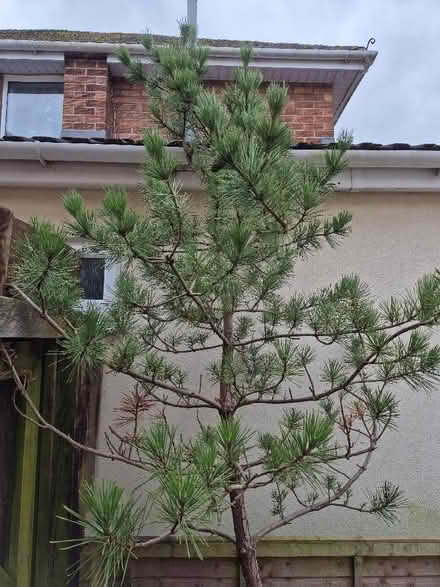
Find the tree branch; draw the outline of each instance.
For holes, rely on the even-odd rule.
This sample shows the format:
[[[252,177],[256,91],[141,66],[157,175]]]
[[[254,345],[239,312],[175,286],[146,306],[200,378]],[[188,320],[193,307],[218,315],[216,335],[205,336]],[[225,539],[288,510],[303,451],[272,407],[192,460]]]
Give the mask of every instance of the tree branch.
[[[44,319],[62,336],[66,338],[68,337],[67,332],[49,315],[41,308],[15,284],[12,283],[7,285],[18,293],[23,299],[27,303]]]
[[[290,331],[285,333],[268,336],[264,336],[236,343],[234,345],[238,347],[251,345],[263,342],[266,343],[285,338],[290,339],[314,338],[319,342],[326,345],[329,344],[320,339],[327,338],[331,338],[334,343],[335,339],[335,334],[331,333],[315,331],[296,331],[294,332]],[[395,324],[373,328],[371,332],[375,333],[394,329],[414,321],[415,320],[411,319]],[[337,338],[341,338],[349,335],[359,334],[359,330],[355,329],[351,329],[349,330],[341,331],[337,333]],[[428,323],[434,323],[438,318],[438,316],[434,316]],[[242,310],[243,312],[247,312],[247,310]]]
[[[213,408],[217,409],[219,408],[219,404],[213,400],[191,392],[187,390],[178,388],[164,382],[159,382],[153,378],[148,377],[130,370],[121,370],[116,368],[111,363],[105,362],[104,364],[114,371],[123,373],[130,376],[136,380],[153,385],[160,388],[174,393],[180,396],[196,399]],[[50,315],[44,314],[41,308],[36,304],[18,287],[12,284],[11,287],[13,287],[22,298],[64,337],[68,337],[67,333]]]
[[[316,401],[326,398],[336,393],[345,389],[354,382],[356,378],[363,369],[369,365],[375,364],[375,360],[388,344],[397,338],[409,332],[425,326],[432,326],[438,319],[437,315],[430,319],[416,322],[406,327],[399,330],[391,335],[384,341],[379,350],[372,352],[352,373],[343,383],[319,394],[313,395],[278,399],[267,399],[249,400],[241,403],[240,407],[256,404],[273,404],[284,405],[296,403]]]
[[[220,405],[215,401],[196,393],[190,391],[183,388],[179,388],[167,383],[158,381],[153,377],[149,377],[136,372],[130,369],[121,369],[117,368],[110,363],[106,364],[114,371],[127,375],[140,382],[149,384],[173,393],[181,397],[185,397],[197,400],[214,409],[220,409]]]
[[[215,529],[201,527],[197,527],[189,524],[189,528],[195,531],[202,533],[206,533],[215,536],[220,537],[235,544],[236,542],[233,536]]]
[[[235,165],[234,161],[228,161],[231,166],[249,186],[254,195],[257,202],[261,203],[265,211],[275,219],[282,228],[284,233],[288,233],[288,227],[286,222],[264,201],[264,197],[258,193],[255,187],[248,177],[243,173],[239,166]]]
[[[211,405],[206,404],[208,403],[192,404],[187,403],[183,405],[178,403],[169,401],[167,398],[161,397],[156,394],[150,390],[148,390],[148,394],[159,403],[165,406],[178,408],[199,409],[213,409],[215,408]]]
[[[181,285],[187,294],[202,312],[214,333],[221,339],[223,343],[227,344],[228,342],[221,331],[216,325],[211,318],[208,311],[204,306],[197,296],[193,294],[183,278],[178,271],[175,266],[174,260],[170,258],[169,264],[172,271],[179,281]]]
[[[368,467],[375,445],[375,440],[370,445],[371,449],[367,454],[362,464],[357,471],[333,496],[294,512],[280,520],[267,525],[257,531],[254,535],[254,539],[258,540],[278,529],[309,513],[322,510],[332,504],[343,496],[357,480],[358,480]]]
[[[177,525],[176,523],[171,529],[158,536],[152,538],[145,541],[140,541],[135,543],[135,548],[148,547],[163,541],[175,534],[175,533]]]

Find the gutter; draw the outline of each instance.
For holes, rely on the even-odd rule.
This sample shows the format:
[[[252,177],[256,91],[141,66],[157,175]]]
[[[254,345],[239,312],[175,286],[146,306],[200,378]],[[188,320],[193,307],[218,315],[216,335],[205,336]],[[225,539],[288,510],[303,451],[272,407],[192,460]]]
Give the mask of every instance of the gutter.
[[[55,162],[105,163],[126,164],[133,164],[138,165],[143,163],[145,159],[145,150],[143,146],[127,145],[107,145],[84,143],[46,143],[35,141],[14,142],[10,141],[0,141],[0,160],[15,161],[27,161],[43,159],[46,163]],[[174,154],[183,166],[187,161],[183,148],[175,147],[168,147],[168,151]]]
[[[134,55],[146,55],[144,45],[135,43],[118,43],[47,41],[0,39],[0,51],[49,52],[95,53],[113,55],[116,48],[125,47]],[[364,49],[288,49],[267,47],[267,48],[254,48],[255,59],[311,60],[324,61],[341,60],[345,62],[366,62],[369,66],[375,59],[378,52]],[[240,58],[240,47],[224,47],[208,46],[211,57]]]
[[[57,143],[33,141],[23,141],[17,142],[4,140],[0,142],[0,160],[15,161],[37,160],[42,159],[46,162],[74,162],[95,163],[142,164],[145,159],[145,150],[143,146],[135,145],[122,145],[82,143]],[[356,150],[348,151],[346,155],[350,168],[423,168],[440,169],[440,150],[391,150]],[[292,149],[290,152],[292,157],[298,160],[312,160],[319,161],[323,157],[324,150],[304,149]],[[182,147],[167,147],[168,152],[173,154],[183,166],[187,164],[187,158]]]
[[[440,169],[440,151],[428,150],[391,150],[351,150],[346,153],[346,158],[350,168],[409,168],[418,169],[423,168]],[[302,160],[318,160],[322,158],[323,150],[293,149],[290,152],[294,158]]]
[[[86,189],[101,189],[107,185],[119,185],[135,190],[142,182],[142,164],[145,159],[144,146],[56,143],[16,142],[2,141],[0,145],[0,187],[29,188],[48,188],[64,190],[71,188]],[[358,151],[347,152],[348,168],[336,180],[336,192],[440,192],[440,151]],[[182,166],[178,178],[184,189],[193,192],[204,191],[197,175],[185,167],[188,159],[181,147],[168,147],[169,152],[175,155]],[[292,156],[299,160],[318,160],[324,155],[322,151],[300,149],[291,151]]]

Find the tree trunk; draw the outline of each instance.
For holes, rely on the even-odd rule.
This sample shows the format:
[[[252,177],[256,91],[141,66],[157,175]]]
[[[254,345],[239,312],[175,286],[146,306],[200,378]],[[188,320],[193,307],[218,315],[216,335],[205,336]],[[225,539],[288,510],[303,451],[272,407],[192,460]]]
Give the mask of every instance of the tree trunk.
[[[250,533],[243,493],[238,490],[230,492],[231,508],[236,540],[237,554],[246,587],[263,587],[262,581],[256,555],[256,543],[251,537]]]
[[[233,312],[225,312],[223,319],[223,331],[225,339],[223,343],[222,354],[221,376],[220,387],[220,398],[221,410],[220,415],[222,418],[226,418],[230,417],[233,404],[231,389],[231,383],[225,380],[225,368],[228,361],[232,361],[233,355],[233,347],[232,343],[233,331]]]
[[[243,491],[237,489],[229,491],[234,529],[236,540],[237,555],[244,580],[247,587],[263,587],[256,555],[256,543],[252,538],[250,533]],[[233,356],[233,312],[225,312],[223,318],[223,331],[225,339],[223,345],[220,390],[220,402],[221,406],[220,417],[225,420],[229,418],[233,417],[233,401],[231,383],[225,379],[225,369],[227,362],[232,360]],[[237,473],[236,484],[241,482],[240,476]]]
[[[263,583],[261,577],[260,572],[257,561],[255,548],[252,548],[252,550],[238,555],[243,578],[245,582],[246,587],[263,587]]]

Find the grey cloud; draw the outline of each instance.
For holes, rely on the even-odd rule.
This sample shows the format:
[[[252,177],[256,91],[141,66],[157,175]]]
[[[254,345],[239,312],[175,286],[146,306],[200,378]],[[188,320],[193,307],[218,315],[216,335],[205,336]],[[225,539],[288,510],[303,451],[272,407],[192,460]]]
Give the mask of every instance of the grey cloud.
[[[201,35],[209,37],[274,41],[364,45],[372,35],[378,39],[375,47],[379,52],[377,59],[352,98],[338,124],[338,128],[353,128],[356,141],[391,142],[440,142],[440,111],[439,40],[440,0],[296,0],[199,0],[199,25]],[[0,27],[5,28],[58,28],[109,31],[142,32],[148,29],[154,32],[170,34],[176,32],[176,21],[186,14],[186,0],[80,0],[2,0],[0,11]]]

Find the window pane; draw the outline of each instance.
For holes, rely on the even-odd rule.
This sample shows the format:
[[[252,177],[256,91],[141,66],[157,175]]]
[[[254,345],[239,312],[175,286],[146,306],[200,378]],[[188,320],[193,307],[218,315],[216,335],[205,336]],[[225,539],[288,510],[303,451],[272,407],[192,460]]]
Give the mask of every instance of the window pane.
[[[104,288],[105,258],[81,258],[80,263],[80,278],[81,296],[83,299],[98,300],[103,300]]]
[[[63,82],[8,82],[8,88],[5,135],[9,135],[29,137],[34,136],[51,136],[56,137],[61,136],[63,99]]]

